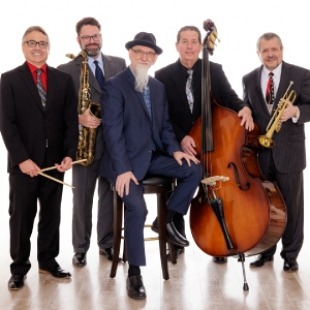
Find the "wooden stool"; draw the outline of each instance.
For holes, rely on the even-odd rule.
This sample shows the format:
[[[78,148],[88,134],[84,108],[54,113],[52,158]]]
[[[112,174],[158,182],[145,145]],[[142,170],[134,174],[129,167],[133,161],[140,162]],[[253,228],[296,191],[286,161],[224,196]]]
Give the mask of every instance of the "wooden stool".
[[[162,271],[163,277],[167,281],[169,278],[166,250],[166,203],[169,192],[174,190],[176,183],[176,179],[157,176],[146,177],[142,182],[144,194],[157,194],[157,208],[158,230],[158,236]],[[116,190],[112,187],[113,193],[114,217],[114,252],[110,275],[111,279],[115,277],[118,265],[123,226],[123,202]],[[175,252],[171,250],[173,246],[169,244],[169,248],[172,255],[171,259],[174,264],[176,259],[173,254]],[[124,256],[122,261],[125,261]]]

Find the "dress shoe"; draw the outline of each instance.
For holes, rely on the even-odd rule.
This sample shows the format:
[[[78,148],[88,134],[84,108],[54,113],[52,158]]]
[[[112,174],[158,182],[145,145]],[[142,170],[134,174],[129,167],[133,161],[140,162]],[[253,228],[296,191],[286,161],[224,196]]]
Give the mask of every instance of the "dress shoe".
[[[286,258],[284,261],[284,263],[283,270],[287,272],[293,272],[297,271],[299,267],[297,262],[295,258]]]
[[[24,275],[12,275],[9,280],[8,283],[8,288],[11,290],[17,290],[23,287],[24,285],[24,281],[26,278],[26,276]]]
[[[176,260],[178,259],[179,255],[183,254],[185,251],[184,247],[182,247],[174,246],[174,252]],[[170,262],[172,260],[171,255],[168,249],[167,254],[167,258]]]
[[[75,253],[72,259],[73,266],[74,265],[78,267],[84,267],[86,264],[86,253]]]
[[[143,283],[142,276],[140,275],[134,275],[132,276],[128,276],[127,279],[126,283],[127,291],[128,296],[134,299],[139,299],[137,300],[145,299],[146,297],[146,292]]]
[[[213,262],[219,264],[223,264],[227,263],[227,257],[215,257],[214,255],[213,260]]]
[[[166,224],[166,237],[168,241],[177,246],[181,247],[185,247],[189,246],[189,244],[188,240],[183,237],[177,230],[173,222],[171,222]]]
[[[49,268],[44,268],[40,267],[39,270],[40,273],[48,273],[57,278],[62,278],[64,279],[72,277],[70,276],[72,275],[68,272],[64,270],[59,266],[55,266],[57,267]]]
[[[156,233],[158,233],[158,222],[157,217],[153,222],[151,226],[151,230],[155,232]]]
[[[267,255],[269,256],[262,254],[260,254],[257,259],[258,260],[254,260],[256,261],[250,263],[250,267],[262,267],[266,262],[270,262],[273,261],[273,256]]]
[[[105,256],[106,256],[107,259],[111,261],[113,260],[114,251],[113,247],[109,247],[111,248],[99,249],[99,254]]]

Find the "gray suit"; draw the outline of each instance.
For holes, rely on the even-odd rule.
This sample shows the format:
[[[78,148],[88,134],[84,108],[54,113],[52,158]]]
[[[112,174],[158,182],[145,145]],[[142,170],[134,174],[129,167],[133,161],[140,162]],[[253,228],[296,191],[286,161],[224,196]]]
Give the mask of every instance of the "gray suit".
[[[281,256],[284,258],[297,258],[303,243],[304,208],[303,193],[303,171],[306,166],[305,138],[304,123],[310,121],[310,71],[300,67],[283,62],[281,76],[278,91],[275,100],[274,109],[284,94],[291,80],[294,82],[292,88],[296,93],[297,97],[294,103],[300,109],[300,116],[297,123],[293,123],[291,119],[283,123],[280,132],[273,135],[273,139],[275,144],[273,148],[260,150],[258,157],[261,169],[266,178],[272,181],[276,181],[285,201],[287,209],[287,225],[282,240],[282,246]],[[257,68],[243,77],[244,95],[245,102],[249,104],[252,110],[254,120],[259,126],[263,134],[271,118],[266,106],[261,89],[260,79],[263,66]],[[276,247],[274,247],[264,254],[271,255],[275,253]]]
[[[108,248],[113,246],[113,205],[112,194],[109,182],[104,178],[99,176],[100,163],[104,149],[104,145],[101,126],[99,126],[96,132],[96,147],[94,160],[90,165],[86,167],[79,165],[73,166],[72,173],[72,183],[75,188],[73,192],[73,211],[72,234],[72,240],[74,252],[79,253],[85,253],[89,250],[91,236],[92,224],[92,212],[93,196],[98,178],[98,199],[97,236],[97,243],[100,248]],[[103,58],[105,78],[107,80],[127,67],[124,59],[117,57],[101,54]],[[62,71],[69,73],[73,79],[76,92],[79,93],[80,83],[80,75],[82,59],[79,57],[71,61],[58,67]],[[89,74],[89,83],[91,91],[91,101],[100,103],[101,90],[99,85],[90,68],[88,68]]]

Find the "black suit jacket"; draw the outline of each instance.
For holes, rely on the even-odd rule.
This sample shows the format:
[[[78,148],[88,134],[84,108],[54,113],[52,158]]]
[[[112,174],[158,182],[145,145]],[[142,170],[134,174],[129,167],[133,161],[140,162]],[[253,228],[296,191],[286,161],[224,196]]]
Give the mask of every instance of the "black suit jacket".
[[[271,150],[263,148],[259,155],[260,165],[265,172],[270,161],[272,155],[277,171],[284,173],[295,172],[303,170],[306,166],[305,136],[304,123],[310,121],[310,71],[294,65],[283,62],[281,76],[279,86],[275,100],[274,107],[275,109],[284,94],[291,81],[295,82],[290,89],[295,91],[297,96],[294,105],[297,105],[300,111],[300,116],[298,122],[294,124],[291,119],[283,123],[279,133],[274,133],[273,138],[275,145]],[[244,99],[252,109],[254,121],[258,124],[264,134],[271,117],[267,109],[261,89],[260,79],[263,66],[260,66],[243,77]]]
[[[43,110],[40,97],[32,76],[31,72],[26,62],[24,64],[10,71],[3,73],[1,77],[0,118],[0,128],[2,136],[8,152],[8,171],[11,173],[21,173],[18,164],[28,159],[32,160],[39,166],[43,168],[44,164],[52,166],[56,163],[60,163],[66,155],[74,159],[76,151],[78,135],[78,122],[76,110],[76,98],[73,83],[71,77],[67,74],[48,66],[47,71],[48,78],[46,111]],[[48,142],[48,148],[45,147]]]
[[[155,72],[155,77],[165,85],[169,109],[169,114],[178,140],[180,143],[186,134],[187,136],[201,113],[201,72],[202,60],[199,58],[193,68],[194,72],[193,75],[194,101],[194,106],[193,113],[190,112],[185,90],[186,80],[186,71],[179,60]],[[232,109],[238,111],[243,108],[246,104],[240,99],[232,88],[226,77],[221,65],[216,63],[210,62],[211,88],[211,94],[213,99],[221,105]]]

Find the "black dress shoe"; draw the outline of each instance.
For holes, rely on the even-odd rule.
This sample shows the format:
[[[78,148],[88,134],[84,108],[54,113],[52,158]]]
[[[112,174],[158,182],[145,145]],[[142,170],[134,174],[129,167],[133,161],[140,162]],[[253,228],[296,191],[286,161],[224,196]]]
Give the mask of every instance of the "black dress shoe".
[[[57,267],[49,268],[40,267],[39,270],[40,273],[48,273],[57,278],[61,278],[66,279],[67,277],[67,279],[71,277],[71,274],[68,272],[64,270],[59,266],[55,266]]]
[[[128,276],[127,279],[126,283],[127,291],[128,296],[134,299],[139,299],[137,300],[145,299],[146,297],[146,292],[143,283],[142,276],[140,275],[135,275],[133,276]]]
[[[114,251],[113,247],[109,247],[111,248],[99,249],[99,254],[102,255],[106,256],[107,259],[111,261],[113,260]]]
[[[158,222],[157,217],[153,222],[151,226],[151,230],[155,232],[156,233],[158,233]]]
[[[73,266],[74,265],[78,267],[82,267],[86,265],[86,253],[75,253],[72,259]]]
[[[176,260],[177,260],[179,255],[183,254],[185,251],[184,247],[174,246],[174,252]],[[172,261],[171,253],[168,250],[167,252],[167,259],[170,261]]]
[[[299,267],[297,262],[295,258],[286,258],[284,261],[284,263],[283,270],[287,272],[293,272],[297,271]]]
[[[227,263],[227,257],[215,257],[214,255],[213,260],[213,262],[219,264],[223,264]]]
[[[173,222],[171,222],[166,224],[166,231],[167,235],[166,236],[168,241],[177,246],[181,247],[185,247],[189,246],[189,244],[188,240],[183,237],[177,230]]]
[[[24,285],[24,281],[26,278],[26,276],[24,275],[12,275],[9,280],[8,283],[8,288],[11,290],[17,290],[23,287]]]
[[[267,262],[273,261],[273,256],[268,255],[260,254],[257,259],[258,260],[254,260],[256,261],[250,263],[250,267],[261,267]]]

